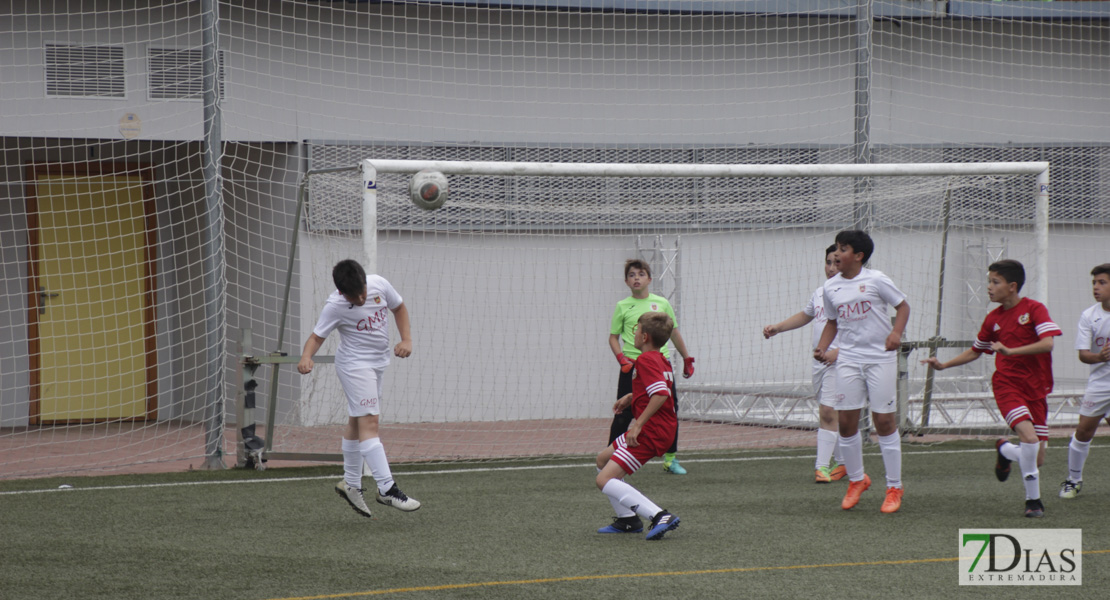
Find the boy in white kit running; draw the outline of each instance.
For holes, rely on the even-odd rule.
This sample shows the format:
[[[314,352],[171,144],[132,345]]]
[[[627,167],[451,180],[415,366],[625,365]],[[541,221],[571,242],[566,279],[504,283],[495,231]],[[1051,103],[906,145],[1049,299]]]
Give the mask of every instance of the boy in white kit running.
[[[1079,320],[1075,347],[1080,361],[1091,366],[1084,397],[1080,407],[1079,422],[1070,442],[1068,453],[1068,475],[1060,490],[1059,497],[1067,499],[1075,498],[1081,490],[1084,466],[1088,455],[1091,441],[1102,419],[1106,418],[1110,423],[1110,262],[1096,266],[1091,272],[1094,298],[1096,303],[1083,312]]]
[[[904,295],[884,273],[863,267],[872,255],[874,244],[868,233],[858,230],[846,230],[836,235],[838,273],[824,283],[825,313],[828,320],[813,357],[822,362],[828,362],[827,350],[835,337],[839,345],[836,366],[837,409],[839,421],[839,443],[850,484],[841,505],[842,509],[849,510],[858,504],[861,494],[870,487],[870,479],[864,471],[859,422],[862,408],[869,403],[886,473],[887,491],[880,510],[885,514],[900,510],[903,494],[901,475],[901,443],[896,410],[897,351],[909,316],[909,306]],[[895,319],[892,327],[888,314],[889,307],[895,307]]]
[[[836,400],[836,374],[834,366],[837,352],[834,348],[826,352],[827,362],[812,361],[812,380],[815,396],[819,404],[819,426],[817,432],[817,448],[815,466],[815,483],[829,483],[843,478],[846,473],[845,466],[836,464],[841,458],[837,442],[838,415],[835,408]],[[827,319],[824,312],[824,289],[822,285],[812,293],[809,301],[802,311],[777,324],[764,326],[763,336],[768,339],[780,333],[799,328],[812,322],[812,347],[816,347],[823,332]],[[835,261],[836,245],[828,246],[825,252],[824,274],[827,280],[838,273]]]
[[[332,330],[339,330],[340,341],[335,357],[335,368],[347,398],[349,419],[344,432],[341,446],[344,459],[344,478],[334,488],[359,514],[370,518],[371,512],[363,497],[362,466],[364,462],[369,466],[377,485],[376,502],[405,511],[417,510],[421,503],[405,495],[394,482],[378,430],[383,376],[389,361],[388,311],[393,313],[401,340],[392,351],[400,358],[408,357],[412,350],[409,315],[401,297],[387,280],[377,275],[367,276],[359,262],[349,259],[338,262],[333,270],[333,280],[337,288],[327,299],[318,321],[305,344],[297,369],[302,374],[309,374],[314,366],[313,358]]]

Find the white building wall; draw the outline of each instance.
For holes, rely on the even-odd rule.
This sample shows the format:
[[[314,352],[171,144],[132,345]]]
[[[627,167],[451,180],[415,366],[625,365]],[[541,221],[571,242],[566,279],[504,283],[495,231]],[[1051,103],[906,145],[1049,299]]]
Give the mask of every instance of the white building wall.
[[[692,30],[683,16],[511,12],[426,6],[416,13],[400,4],[344,4],[339,8],[260,0],[221,6],[220,43],[225,56],[224,140],[291,141],[310,139],[373,141],[611,144],[847,144],[852,142],[855,62],[853,24],[847,20],[772,16],[718,16],[711,31]],[[1110,32],[1082,21],[999,25],[979,20],[878,22],[874,36],[872,141],[876,143],[1066,143],[1102,141],[1110,124],[1104,101],[1110,82]],[[201,102],[148,100],[146,52],[149,47],[197,48],[201,41],[199,3],[154,3],[122,12],[105,0],[88,0],[77,9],[40,16],[37,3],[17,3],[11,14],[0,15],[0,29],[12,32],[0,52],[6,76],[0,91],[0,134],[119,139],[119,118],[130,111],[141,118],[143,139],[200,139]],[[123,45],[127,56],[126,99],[46,98],[42,46],[48,42]],[[458,17],[453,24],[438,21],[446,9]]]

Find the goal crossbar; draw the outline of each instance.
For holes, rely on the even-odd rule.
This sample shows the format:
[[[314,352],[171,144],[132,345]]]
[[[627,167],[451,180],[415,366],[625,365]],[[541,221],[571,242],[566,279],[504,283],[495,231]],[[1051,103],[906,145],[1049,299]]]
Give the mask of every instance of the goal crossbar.
[[[378,173],[413,173],[424,170],[433,170],[456,175],[529,176],[670,177],[830,177],[1000,175],[1026,174],[1047,176],[1049,165],[1047,161],[1023,162],[943,163],[851,164],[764,164],[576,163],[481,161],[394,160],[364,159],[362,170],[372,169]]]

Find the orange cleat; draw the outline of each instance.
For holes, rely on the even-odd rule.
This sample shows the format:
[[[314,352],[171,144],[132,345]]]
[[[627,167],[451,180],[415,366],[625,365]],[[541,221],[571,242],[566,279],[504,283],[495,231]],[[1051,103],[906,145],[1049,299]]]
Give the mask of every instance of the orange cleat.
[[[859,481],[850,481],[848,489],[842,503],[842,509],[848,510],[857,505],[863,492],[867,490],[871,485],[870,477],[865,474],[863,479]]]
[[[838,481],[846,476],[846,467],[843,465],[839,465],[830,471],[830,479],[833,481]]]
[[[900,508],[904,491],[903,488],[888,487],[886,493],[885,499],[881,507],[881,512],[886,513],[892,513],[897,512]]]
[[[815,472],[815,483],[821,484],[824,483],[829,483],[832,481],[829,469],[828,467],[818,467]]]

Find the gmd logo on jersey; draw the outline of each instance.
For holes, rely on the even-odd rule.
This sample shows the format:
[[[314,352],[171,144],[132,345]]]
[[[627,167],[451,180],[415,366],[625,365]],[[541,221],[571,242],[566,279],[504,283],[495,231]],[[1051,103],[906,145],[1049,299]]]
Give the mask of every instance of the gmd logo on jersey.
[[[1080,529],[960,529],[959,570],[959,585],[1004,585],[1019,586],[1042,585],[1082,585],[1082,537]]]

